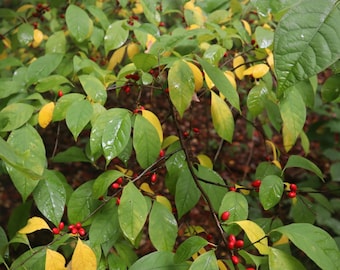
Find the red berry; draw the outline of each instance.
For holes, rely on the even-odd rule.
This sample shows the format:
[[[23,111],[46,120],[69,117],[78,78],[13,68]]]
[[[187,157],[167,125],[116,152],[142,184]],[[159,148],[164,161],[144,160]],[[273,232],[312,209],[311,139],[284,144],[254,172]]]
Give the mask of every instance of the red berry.
[[[236,255],[232,255],[234,256],[231,256],[231,261],[232,259],[233,264],[235,264],[235,265],[239,263],[239,259]]]
[[[242,248],[244,245],[244,241],[242,240],[237,240],[235,243],[235,247],[238,248]]]
[[[201,133],[200,132],[200,129],[195,127],[194,129],[193,127],[193,132],[197,134]]]
[[[235,245],[236,241],[236,238],[234,234],[230,234],[228,237],[228,241],[231,243],[234,243]]]
[[[64,222],[60,222],[58,228],[61,230],[63,230],[65,225]]]
[[[78,232],[80,236],[84,236],[86,233],[86,232],[84,228],[80,228],[78,231]]]
[[[120,205],[120,198],[117,198],[116,201],[116,205]]]
[[[113,190],[114,189],[118,189],[120,186],[120,184],[116,182],[115,181],[112,185]]]
[[[60,90],[58,92],[58,97],[62,97],[63,96],[63,92],[64,91]]]
[[[230,250],[234,249],[235,245],[235,242],[228,242],[228,247]]]
[[[260,187],[261,184],[261,180],[257,179],[253,181],[252,181],[251,185],[256,188]]]
[[[153,173],[151,176],[151,182],[153,183],[157,182],[158,176],[156,173]]]
[[[131,87],[129,86],[124,86],[124,88],[123,88],[125,92],[126,94],[127,92],[127,94],[131,92]]]
[[[207,241],[211,241],[213,238],[214,237],[210,234],[208,234],[207,233],[206,238]]]
[[[221,220],[224,221],[228,220],[230,216],[230,212],[228,211],[226,211],[222,213],[221,216]]]
[[[120,186],[123,182],[123,177],[119,177],[116,181],[116,184],[117,182]]]
[[[53,234],[57,235],[58,233],[59,235],[60,231],[58,228],[54,227],[52,230]]]
[[[297,185],[295,184],[290,184],[290,191],[295,192],[297,191]]]
[[[74,227],[74,225],[72,224],[68,226],[68,230],[71,231],[72,231],[72,230]]]
[[[296,192],[295,191],[291,191],[288,193],[288,197],[291,198],[295,198],[296,196]]]
[[[161,149],[159,155],[159,157],[164,157],[165,155],[165,150],[163,149]]]
[[[257,42],[253,39],[251,41],[252,46],[253,45]]]
[[[248,267],[248,268],[245,269],[247,270],[256,270],[256,269],[252,267]]]
[[[78,233],[78,229],[74,227],[71,231],[72,234],[77,234]]]
[[[190,136],[189,135],[189,132],[185,131],[184,133],[183,131],[183,136],[186,137]]]
[[[82,224],[79,222],[78,221],[75,225],[75,229],[76,227],[79,231],[80,228],[82,228]]]
[[[164,22],[160,22],[159,25],[160,27],[164,27],[165,25],[165,23]]]
[[[234,187],[229,187],[229,191],[235,192],[236,190],[236,188]]]

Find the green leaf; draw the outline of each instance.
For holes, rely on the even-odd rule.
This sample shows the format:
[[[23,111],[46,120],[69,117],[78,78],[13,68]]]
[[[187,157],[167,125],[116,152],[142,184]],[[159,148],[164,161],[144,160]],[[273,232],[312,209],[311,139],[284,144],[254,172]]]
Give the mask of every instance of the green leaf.
[[[40,270],[45,269],[45,268],[46,249],[40,246],[30,249],[15,259],[11,266],[11,269],[42,269]]]
[[[116,170],[108,170],[98,176],[95,180],[93,186],[93,198],[97,199],[105,193],[110,185],[117,179],[120,177],[124,176],[125,175],[121,172]]]
[[[133,244],[136,242],[137,238],[143,227],[146,221],[148,213],[148,208],[145,199],[141,193],[131,181],[124,187],[120,201],[118,209],[118,213],[119,223],[125,237]]]
[[[243,220],[248,218],[248,203],[245,197],[240,193],[231,191],[226,193],[221,203],[219,210],[219,217],[221,216],[223,212],[228,211],[230,212],[230,216],[228,220],[227,219],[227,223],[230,223],[236,221]]]
[[[278,87],[279,95],[288,88],[297,82],[308,78],[320,72],[338,60],[340,56],[340,48],[338,45],[340,38],[339,20],[340,16],[340,10],[338,1],[334,0],[326,0],[321,2],[316,5],[313,1],[303,0],[289,10],[281,20],[276,29],[274,39],[274,48],[275,70],[278,81]]]
[[[178,214],[178,215],[179,220],[183,215],[193,208],[199,200],[201,194],[199,189],[198,189],[190,172],[188,169],[182,169],[180,172],[176,185],[175,202]]]
[[[189,270],[218,270],[219,268],[215,254],[213,250],[209,250],[211,251],[206,252],[195,259],[191,266],[190,266]]]
[[[91,36],[93,29],[93,23],[86,12],[78,6],[72,4],[70,5],[69,5],[66,11],[65,16],[66,23],[72,37],[79,43],[83,42]]]
[[[256,167],[255,179],[262,179],[269,175],[275,175],[280,176],[282,172],[281,171],[277,166],[270,162],[262,162]]]
[[[116,21],[109,26],[106,32],[106,34],[104,38],[104,46],[106,54],[107,55],[110,51],[118,48],[122,46],[126,41],[130,32],[127,29],[122,26],[126,22],[123,20],[118,20],[120,21]]]
[[[309,199],[299,195],[295,198],[297,198],[296,202],[292,204],[290,215],[291,215],[294,221],[294,222],[298,223],[300,222],[309,223],[313,224],[314,223],[316,219],[314,206]]]
[[[28,68],[27,73],[27,80],[28,80],[27,84],[30,85],[34,83],[36,83],[41,79],[46,77],[52,73],[59,65],[61,62],[63,58],[63,54],[55,53],[50,53],[40,57],[32,63],[30,65]]]
[[[74,224],[82,221],[90,217],[93,218],[91,215],[96,208],[100,205],[100,201],[93,199],[92,193],[94,181],[90,181],[86,182],[77,188],[72,194],[67,204],[68,211],[67,212],[70,223]]]
[[[72,85],[70,81],[65,77],[60,75],[50,75],[50,76],[38,80],[38,83],[36,87],[35,88],[36,91],[40,92],[40,93],[49,91],[52,89],[57,90],[63,84],[68,84]]]
[[[259,47],[260,48],[267,48],[272,45],[274,38],[274,32],[270,30],[264,28],[260,26],[258,26],[257,28],[256,26],[255,34],[256,40]]]
[[[106,30],[110,24],[108,19],[107,18],[106,14],[101,8],[94,6],[96,5],[92,5],[90,6],[86,6],[87,9],[95,19],[95,20],[99,22],[104,30]],[[121,0],[120,3],[121,5]]]
[[[156,161],[159,155],[161,148],[161,144],[159,136],[157,131],[155,127],[145,118],[137,113],[134,125],[133,138],[133,146],[136,152],[136,157],[139,164],[142,168],[146,168]]]
[[[63,184],[58,177],[53,171],[49,170],[45,170],[44,177],[39,183],[34,190],[33,195],[34,200],[40,212],[49,220],[55,225],[57,226],[61,220],[64,213],[64,209],[66,201],[66,192]]]
[[[92,75],[81,75],[80,77],[79,75],[79,80],[86,93],[92,102],[97,102],[103,105],[106,101],[107,97],[107,92],[105,87],[101,81]]]
[[[293,90],[287,92],[286,96],[280,101],[280,111],[283,122],[283,127],[282,131],[285,150],[288,152],[294,145],[303,128],[305,122],[306,116],[306,110],[305,105],[301,96],[298,92]]]
[[[3,228],[1,226],[0,229],[0,256],[4,256],[5,254],[6,252],[7,254],[8,248],[8,240],[5,232]],[[0,259],[0,263],[1,265],[1,261]]]
[[[13,209],[12,209],[10,218],[9,218],[7,226],[8,226],[8,236],[11,241],[12,241],[14,236],[16,235],[17,231],[24,227],[27,223],[27,221],[31,216],[31,211],[33,200],[29,200],[25,202],[24,202]],[[28,242],[27,236],[25,234],[26,238],[27,242]]]
[[[234,121],[232,113],[225,101],[212,91],[211,92],[211,113],[214,127],[218,135],[225,140],[229,142],[232,142],[234,130]]]
[[[66,50],[66,40],[64,31],[58,31],[49,36],[49,37],[46,43],[46,52],[47,54],[52,53],[56,53],[65,54]]]
[[[94,218],[89,231],[89,236],[91,243],[91,245],[95,246],[100,245],[108,241],[112,243],[116,242],[119,237],[121,236],[121,232],[119,227],[118,214],[118,208],[115,204],[114,200],[109,201],[99,212],[95,214],[95,218]]]
[[[182,118],[185,111],[189,106],[191,102],[194,92],[195,85],[193,75],[191,70],[189,66],[185,62],[181,60],[177,60],[177,61],[173,63],[169,70],[168,77],[168,82],[169,88],[170,98],[173,104],[179,113]]]
[[[84,129],[91,119],[93,113],[93,109],[91,103],[87,100],[80,100],[80,101],[73,102],[71,107],[67,110],[66,117],[66,123],[74,138],[74,140],[77,140],[78,136],[83,129]]]
[[[264,111],[265,105],[264,99],[269,95],[268,90],[265,84],[264,83],[260,83],[260,84],[254,86],[249,92],[247,98],[247,106],[251,114],[255,117]]]
[[[197,236],[193,236],[183,241],[185,242],[181,243],[179,247],[177,248],[174,260],[176,263],[183,262],[187,260],[200,250],[202,248],[208,244],[208,241],[201,237]]]
[[[301,156],[293,155],[291,155],[288,160],[284,168],[284,171],[286,168],[297,167],[302,168],[310,171],[316,174],[320,179],[324,180],[322,171],[312,162],[309,160]]]
[[[284,189],[284,185],[282,180],[279,176],[275,175],[269,175],[262,179],[259,191],[259,198],[264,210],[267,210],[278,204],[280,202]]]
[[[302,263],[292,256],[279,249],[274,248],[270,247],[268,256],[269,260],[269,265],[270,269],[277,270],[281,269],[290,270],[303,270],[307,269],[301,264]]]
[[[113,159],[123,152],[128,143],[130,139],[131,127],[131,114],[129,110],[117,108],[112,111],[111,115],[111,119],[107,122],[102,135],[102,147],[106,161],[106,165],[108,165],[112,159]]]
[[[60,121],[66,118],[66,114],[68,109],[73,103],[77,101],[84,100],[85,98],[85,96],[81,94],[75,93],[72,93],[65,95],[58,99],[58,100],[56,103],[53,113],[53,121]]]
[[[158,26],[161,19],[159,12],[157,10],[157,2],[155,1],[141,0],[140,2],[143,8],[143,12],[148,21],[157,26]]]
[[[26,83],[23,81],[14,81],[10,79],[8,79],[0,78],[0,98],[2,99],[7,97],[13,94],[18,93],[21,91],[22,91],[23,85]],[[26,68],[21,68],[24,69]]]
[[[212,65],[208,62],[203,59],[198,59],[200,63],[204,70],[215,85],[220,92],[225,96],[228,102],[235,108],[240,111],[239,97],[237,92],[224,74],[219,68]]]
[[[176,240],[178,228],[177,227],[177,222],[175,218],[168,208],[162,204],[154,200],[150,214],[149,219],[149,233],[150,239],[153,245],[157,250],[162,251],[172,251],[174,247]]]
[[[157,251],[146,255],[141,258],[134,263],[129,269],[130,270],[138,270],[142,269],[155,270],[186,270],[189,268],[189,264],[185,263],[178,263],[174,262],[174,255],[172,252],[164,251]]]
[[[138,70],[139,68],[145,72],[147,72],[158,64],[158,60],[156,56],[151,54],[141,53],[139,53],[134,56],[132,60]]]
[[[226,49],[219,45],[215,44],[209,46],[207,50],[204,53],[203,58],[209,62],[211,64],[215,66],[217,66],[219,62],[222,58],[224,55],[226,51]]]
[[[335,74],[329,77],[328,77],[324,84],[322,85],[321,92],[322,99],[326,102],[330,102],[336,100],[340,95],[340,86],[339,88],[340,82],[340,74]]]
[[[208,196],[215,211],[218,212],[221,202],[228,188],[227,187],[225,183],[219,174],[213,170],[197,164],[198,168],[196,174],[199,179],[203,179],[209,182],[200,181],[201,187],[202,187]]]
[[[32,25],[28,23],[23,23],[18,27],[17,36],[18,40],[21,44],[22,45],[28,45],[32,40],[33,42],[33,33],[34,29]]]
[[[307,223],[295,223],[293,224],[287,225],[276,229],[273,231],[277,231],[285,235],[292,241],[294,245],[300,249],[312,260],[322,269],[340,269],[340,252],[338,247],[336,243],[328,233],[320,228]]]
[[[0,112],[0,121],[1,125],[0,127],[0,131],[4,132],[9,131],[16,129],[20,127],[28,121],[31,117],[34,111],[34,107],[30,105],[22,103],[13,103],[3,108]]]
[[[55,156],[52,158],[53,162],[59,163],[63,163],[82,162],[90,162],[90,161],[86,156],[82,148],[77,147],[75,146],[71,146],[64,151],[59,153]]]

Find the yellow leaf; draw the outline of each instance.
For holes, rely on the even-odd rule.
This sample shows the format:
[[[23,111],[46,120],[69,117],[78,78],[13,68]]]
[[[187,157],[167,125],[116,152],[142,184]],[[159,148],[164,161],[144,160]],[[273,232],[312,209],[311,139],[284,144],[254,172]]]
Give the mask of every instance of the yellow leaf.
[[[154,43],[155,43],[156,39],[153,35],[149,34],[147,34],[147,38],[145,46],[146,46],[146,52],[150,52],[149,51]]]
[[[196,156],[196,157],[201,165],[208,168],[212,169],[213,168],[213,164],[211,160],[208,156],[203,154],[200,154]]]
[[[71,267],[72,265],[72,270],[95,270],[97,269],[97,265],[96,258],[95,254],[91,248],[85,244],[83,242],[81,239],[78,239],[76,247],[72,256]]]
[[[160,139],[160,142],[163,142],[163,132],[160,121],[159,120],[157,116],[152,112],[144,109],[143,111],[142,109],[142,116],[148,120],[155,128],[156,129]]]
[[[34,29],[33,39],[32,46],[33,48],[37,48],[41,43],[44,38],[43,32],[38,29]]]
[[[195,6],[195,0],[191,0],[191,1],[185,3],[184,8],[186,10],[190,10],[192,13],[192,18],[195,24],[199,26],[203,26],[204,22],[206,21],[206,17],[203,12],[203,11],[199,6]]]
[[[129,59],[132,60],[133,57],[140,52],[140,48],[136,43],[132,42],[127,45],[127,54]]]
[[[127,45],[125,45],[114,51],[114,52],[110,58],[107,68],[109,70],[113,70],[116,66],[117,65],[121,63],[124,57],[126,50]]]
[[[165,196],[157,195],[156,197],[156,201],[160,203],[166,207],[167,207],[170,212],[172,212],[172,207],[170,202]]]
[[[203,84],[203,76],[201,70],[194,64],[190,62],[186,62],[190,68],[192,72],[194,77],[195,87],[195,92],[197,92],[202,88]]]
[[[241,193],[245,195],[249,195],[250,194],[250,190],[249,189],[245,189],[245,187],[241,185],[235,184],[235,188],[241,192]]]
[[[273,53],[269,50],[267,51],[268,55],[266,59],[267,62],[271,69],[274,70],[274,60]]]
[[[163,140],[162,147],[162,149],[165,149],[166,148],[173,143],[179,140],[179,138],[178,137],[174,135],[171,135],[167,137]]]
[[[33,217],[29,219],[28,220],[26,226],[19,230],[18,232],[21,234],[28,234],[38,230],[45,229],[51,230],[50,229],[50,228],[48,224],[47,224],[45,220],[39,217]]]
[[[263,28],[268,30],[272,30],[271,26],[266,23],[264,24],[263,24],[262,28],[263,26]]]
[[[282,169],[282,167],[279,161],[277,160],[273,160],[272,163],[280,169]]]
[[[133,171],[126,168],[124,168],[118,165],[115,165],[115,166],[119,171],[123,173],[127,176],[129,177],[133,176]]]
[[[199,234],[205,232],[204,228],[200,226],[189,226],[185,229],[184,236],[190,236]]]
[[[2,40],[3,43],[5,47],[11,49],[12,48],[11,45],[11,41],[6,37],[5,36]]]
[[[235,79],[234,73],[233,73],[230,71],[225,71],[224,74],[229,81],[235,90],[236,88],[237,90],[237,87]]]
[[[200,28],[200,26],[196,24],[192,24],[185,29],[190,30],[192,30]]]
[[[289,239],[286,235],[282,235],[280,239],[272,244],[274,245],[272,246],[275,246],[287,244],[289,243]]]
[[[140,190],[141,190],[147,193],[154,195],[154,193],[152,189],[151,189],[149,184],[144,182],[144,184],[143,182],[140,186]]]
[[[235,69],[234,72],[238,79],[241,80],[243,79],[244,75],[243,75],[245,68],[244,64],[245,62],[244,58],[240,55],[236,55],[233,60],[233,68]]]
[[[143,8],[139,1],[136,1],[135,6],[136,7],[132,8],[132,12],[135,14],[142,14],[144,12],[143,9]]]
[[[62,254],[50,249],[48,249],[47,248],[46,253],[45,270],[66,270],[65,263],[66,263],[65,259]]]
[[[244,231],[249,239],[251,243],[253,243],[255,247],[259,252],[260,254],[264,255],[268,254],[269,250],[268,244],[268,240],[265,233],[261,227],[254,222],[249,220],[241,220],[243,221],[239,221],[233,222],[239,225]]]
[[[273,156],[273,160],[277,160],[277,152],[275,144],[271,141],[270,140],[266,140],[266,142],[267,146],[271,147]]]
[[[218,263],[219,270],[228,270],[226,266],[222,260],[217,260],[217,265]]]
[[[29,9],[35,9],[35,6],[31,4],[26,4],[22,6],[17,9],[17,11],[18,13],[25,12]]]
[[[52,120],[54,108],[55,106],[54,102],[51,102],[44,105],[39,112],[38,117],[38,121],[39,125],[43,128],[46,128]]]
[[[264,76],[269,70],[269,69],[268,65],[264,64],[259,64],[254,66],[253,77],[256,78],[260,78]]]
[[[249,35],[250,37],[252,35],[251,28],[248,22],[244,20],[241,20],[245,29]]]

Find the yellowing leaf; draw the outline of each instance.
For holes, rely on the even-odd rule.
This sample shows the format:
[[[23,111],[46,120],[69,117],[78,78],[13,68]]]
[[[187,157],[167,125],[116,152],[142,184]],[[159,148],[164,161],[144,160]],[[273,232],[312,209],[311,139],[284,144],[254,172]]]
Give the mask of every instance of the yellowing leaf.
[[[249,35],[250,37],[252,35],[251,28],[248,22],[244,20],[241,20],[245,29]]]
[[[142,110],[142,116],[148,120],[155,128],[156,129],[160,139],[160,143],[161,142],[163,141],[163,131],[161,125],[161,124],[158,118],[153,112],[146,110]]]
[[[286,235],[282,235],[282,237],[277,241],[273,243],[273,246],[275,246],[287,244],[289,243],[289,239]]]
[[[271,141],[270,140],[266,140],[266,142],[267,146],[271,147],[273,155],[273,160],[277,160],[277,152],[275,144]]]
[[[136,43],[132,42],[127,45],[127,54],[129,59],[132,60],[133,57],[140,52],[140,48]]]
[[[252,66],[247,69],[243,72],[243,75],[251,75],[255,78],[260,78],[264,76],[269,70],[269,69],[268,65],[264,64],[258,64],[253,66]]]
[[[241,192],[241,193],[245,195],[249,195],[250,194],[250,190],[249,189],[245,189],[245,187],[241,185],[235,184],[235,188]]]
[[[135,6],[136,7],[132,8],[132,12],[135,14],[142,14],[144,12],[143,9],[143,8],[140,2],[138,1],[136,1]]]
[[[274,60],[273,53],[268,49],[266,49],[266,50],[268,54],[268,55],[266,59],[267,63],[272,70],[274,70]]]
[[[244,231],[252,244],[253,243],[255,247],[259,252],[260,254],[265,255],[269,253],[268,240],[265,233],[261,227],[254,222],[249,220],[244,220],[235,222],[234,223],[238,224]]]
[[[2,42],[6,48],[12,49],[11,48],[11,41],[6,37],[5,36],[2,40]]]
[[[280,169],[282,169],[282,167],[279,161],[277,160],[273,160],[272,163]]]
[[[245,62],[244,58],[240,55],[236,55],[233,60],[233,64],[234,72],[238,79],[241,80],[244,78],[244,72],[245,68],[244,64]]]
[[[28,234],[38,230],[45,229],[51,230],[50,229],[50,228],[44,219],[43,219],[39,217],[31,217],[27,222],[26,226],[19,230],[18,232],[21,234]]]
[[[195,88],[195,92],[197,92],[202,88],[203,84],[203,76],[201,70],[194,64],[190,62],[186,62],[189,66],[194,76]]]
[[[72,270],[95,270],[97,269],[97,265],[96,258],[95,254],[91,248],[85,244],[83,242],[81,239],[78,239],[76,247],[72,256],[71,264],[72,268]]]
[[[189,226],[185,229],[184,236],[190,236],[199,234],[205,232],[204,228],[200,226]]]
[[[65,263],[66,263],[65,259],[62,254],[50,249],[48,249],[47,248],[46,253],[45,270],[66,270]]]
[[[146,46],[146,52],[150,52],[149,51],[154,43],[155,43],[156,39],[153,35],[149,34],[147,34],[147,38],[145,46]]]
[[[166,207],[167,207],[170,212],[172,212],[172,207],[170,202],[166,197],[159,195],[156,196],[156,201],[160,203]]]
[[[222,260],[217,260],[217,265],[218,263],[219,270],[228,270],[226,266]]]
[[[203,11],[199,6],[195,6],[195,0],[191,0],[191,1],[185,3],[184,8],[186,10],[190,10],[192,13],[192,18],[196,25],[203,26],[204,22],[206,21],[206,17],[203,12]]]
[[[31,4],[26,4],[22,6],[17,9],[17,11],[18,13],[25,12],[29,9],[31,9],[35,8],[35,6]]]
[[[52,120],[54,108],[55,106],[54,102],[51,102],[44,105],[39,112],[38,117],[38,121],[39,125],[43,128],[46,128]]]
[[[200,26],[196,24],[192,24],[190,25],[185,29],[190,30],[201,28],[200,27]]]
[[[165,149],[166,148],[173,143],[179,140],[179,138],[178,137],[174,135],[169,135],[171,136],[166,137],[163,142],[162,145],[162,149]]]
[[[127,176],[129,177],[133,176],[133,171],[126,168],[124,168],[118,165],[115,165],[115,166],[119,171],[123,173]]]
[[[108,64],[107,69],[110,70],[114,69],[116,66],[117,65],[121,63],[124,57],[126,50],[127,45],[125,45],[115,50],[110,59]]]
[[[196,157],[201,165],[208,168],[212,169],[213,168],[213,164],[211,160],[208,156],[203,154],[200,154],[196,156]]]
[[[143,182],[140,186],[140,190],[141,190],[147,193],[154,195],[154,193],[152,189],[151,189],[149,184],[144,182],[144,184]]]
[[[41,43],[44,38],[43,32],[38,29],[34,29],[33,35],[33,39],[32,46],[33,48],[37,48]]]
[[[236,89],[237,87],[234,75],[231,71],[225,71],[224,74],[234,88]],[[215,85],[206,72],[204,70],[205,77],[205,81],[209,89],[212,89]],[[224,99],[226,98],[220,93],[221,98]]]

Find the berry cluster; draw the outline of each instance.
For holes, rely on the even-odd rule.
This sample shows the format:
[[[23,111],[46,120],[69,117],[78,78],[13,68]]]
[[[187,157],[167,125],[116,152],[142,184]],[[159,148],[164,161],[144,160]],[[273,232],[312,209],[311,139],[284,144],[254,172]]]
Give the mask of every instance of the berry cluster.
[[[290,190],[287,195],[288,195],[289,198],[295,198],[296,196],[297,189],[297,185],[295,184],[290,184]]]
[[[35,12],[31,15],[34,17],[38,18],[42,21],[44,21],[43,13],[44,14],[46,12],[50,11],[50,7],[47,5],[41,4],[43,3],[38,3],[36,7]]]
[[[56,227],[52,228],[52,230],[53,234],[58,235],[56,234],[60,234],[60,232],[64,229],[65,225],[64,222],[60,222],[58,226],[59,227]]]
[[[244,245],[244,241],[240,239],[236,239],[236,236],[234,234],[230,234],[228,237],[228,248],[231,250],[235,249],[239,249],[243,247]]]
[[[116,189],[120,188],[123,182],[123,177],[119,177],[116,181],[112,183],[111,187],[114,189]]]
[[[133,16],[130,16],[127,22],[130,26],[133,26],[134,25],[134,21],[138,21],[139,19],[140,18],[136,15],[131,15]]]
[[[68,226],[68,230],[73,234],[79,234],[80,236],[84,236],[86,233],[85,229],[83,228],[81,223],[79,222],[75,223],[77,224],[72,224]]]

